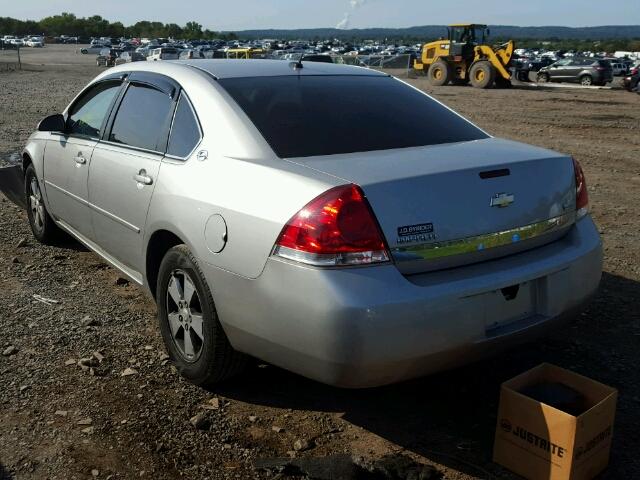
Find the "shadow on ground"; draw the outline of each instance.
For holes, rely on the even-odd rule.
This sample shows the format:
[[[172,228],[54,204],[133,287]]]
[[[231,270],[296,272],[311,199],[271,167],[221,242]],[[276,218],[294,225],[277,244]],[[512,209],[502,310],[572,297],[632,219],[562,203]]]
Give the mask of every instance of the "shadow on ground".
[[[222,395],[249,403],[274,407],[325,412],[343,412],[343,419],[416,454],[473,476],[485,478],[501,474],[491,460],[500,386],[502,382],[542,362],[549,362],[574,370],[620,389],[621,399],[626,395],[638,396],[638,386],[635,377],[635,357],[624,355],[625,344],[615,336],[629,338],[629,331],[638,325],[638,311],[633,307],[634,299],[640,298],[640,283],[605,273],[599,293],[586,311],[567,327],[539,341],[521,346],[493,358],[448,372],[388,387],[364,390],[343,390],[322,385],[274,367],[255,369],[236,381],[224,385],[217,390]],[[613,458],[605,478],[617,478],[623,473],[630,479],[640,466],[632,456],[616,455],[616,445],[625,445],[624,452],[640,451],[640,438],[625,426],[633,423],[637,408],[628,411],[619,408]],[[617,358],[627,362],[626,369],[608,365],[606,353],[600,351],[600,344],[607,336],[620,350]]]
[[[0,464],[0,480],[13,480],[13,478],[9,473],[3,466],[4,465]]]

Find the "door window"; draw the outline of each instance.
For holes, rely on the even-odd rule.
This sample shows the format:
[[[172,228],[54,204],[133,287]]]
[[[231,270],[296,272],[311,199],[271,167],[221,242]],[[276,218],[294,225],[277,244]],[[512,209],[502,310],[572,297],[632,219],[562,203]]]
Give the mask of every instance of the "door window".
[[[67,121],[67,133],[71,135],[85,136],[95,138],[99,138],[102,134],[101,129],[112,103],[120,88],[121,82],[117,81],[102,82],[88,90],[72,107]]]
[[[128,88],[117,112],[109,138],[113,142],[154,151],[163,151],[166,144],[166,130],[167,120],[172,110],[173,102],[170,96],[150,86],[132,83]]]
[[[199,125],[189,101],[185,94],[182,92],[176,111],[169,139],[167,153],[174,156],[181,157],[186,157],[191,153],[198,143],[201,137]]]

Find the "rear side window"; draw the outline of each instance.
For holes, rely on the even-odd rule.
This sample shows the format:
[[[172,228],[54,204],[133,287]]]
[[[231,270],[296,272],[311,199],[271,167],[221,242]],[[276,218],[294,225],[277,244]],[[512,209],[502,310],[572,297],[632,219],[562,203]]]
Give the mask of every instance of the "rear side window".
[[[120,88],[121,82],[117,81],[106,81],[96,85],[89,90],[72,106],[67,122],[67,134],[85,136],[95,138],[99,138],[102,134],[101,129],[106,116],[111,108],[111,105]]]
[[[174,156],[181,157],[185,157],[190,154],[199,142],[201,137],[199,125],[189,101],[185,94],[181,94],[174,118],[169,139],[167,153]]]
[[[465,141],[487,138],[486,134],[450,110],[418,91],[390,77],[382,76],[289,76],[220,79],[219,82],[249,117],[278,156],[285,158],[340,154],[411,147]]]
[[[164,127],[172,109],[172,100],[169,95],[149,86],[131,83],[128,88],[117,112],[109,138],[113,142],[154,151],[164,150],[163,146],[166,139],[166,135]]]

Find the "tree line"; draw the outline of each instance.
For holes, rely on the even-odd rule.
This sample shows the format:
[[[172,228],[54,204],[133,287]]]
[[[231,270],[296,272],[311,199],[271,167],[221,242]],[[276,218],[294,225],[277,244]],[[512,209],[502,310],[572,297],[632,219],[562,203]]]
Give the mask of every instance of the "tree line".
[[[207,29],[203,29],[202,25],[195,21],[188,22],[183,26],[173,23],[167,23],[147,21],[141,21],[129,26],[125,26],[120,22],[111,22],[97,15],[80,18],[71,13],[64,12],[63,14],[46,17],[38,21],[29,20],[25,21],[8,17],[0,17],[0,34],[20,36],[31,35],[43,35],[49,37],[65,35],[85,38],[98,37],[133,38],[133,37],[203,39],[224,39],[228,40],[237,38],[234,33],[217,32]]]
[[[212,39],[235,40],[239,37],[235,33],[211,31],[195,21],[188,22],[183,26],[173,23],[166,23],[151,21],[141,21],[127,27],[120,22],[111,22],[97,15],[81,18],[66,12],[59,15],[49,16],[38,21],[28,20],[24,21],[8,17],[0,17],[0,35],[43,35],[49,37],[64,35],[80,37],[86,39],[93,37],[132,37],[198,39]],[[402,29],[374,29],[352,30],[319,29],[297,30],[260,30],[239,32],[247,38],[292,38],[297,35],[301,38],[320,40],[339,38],[343,41],[357,43],[365,39],[376,39],[398,44],[412,44],[429,42],[446,33],[446,29],[441,26],[425,26]],[[540,34],[549,33],[548,38],[517,38],[517,32],[526,31],[523,27],[499,27],[494,27],[491,42],[496,43],[507,40],[510,33],[516,33],[516,46],[523,48],[545,48],[551,50],[605,51],[612,52],[621,50],[640,51],[640,38],[636,35],[640,28],[631,26],[622,27],[629,38],[561,38],[553,35],[554,27],[536,27]],[[575,29],[574,35],[585,35],[584,30],[606,36],[614,37],[613,32],[617,27],[594,27],[585,29]]]

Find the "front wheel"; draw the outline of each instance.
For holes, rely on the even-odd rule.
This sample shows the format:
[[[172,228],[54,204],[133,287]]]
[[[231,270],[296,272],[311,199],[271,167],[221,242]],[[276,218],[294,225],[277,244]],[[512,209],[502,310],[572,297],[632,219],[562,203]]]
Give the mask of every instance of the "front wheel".
[[[39,242],[46,244],[53,244],[59,237],[61,232],[49,214],[44,203],[42,193],[34,167],[31,163],[25,171],[24,184],[28,218],[31,229],[34,236]]]
[[[488,88],[494,85],[496,75],[495,68],[487,61],[478,61],[470,68],[470,81],[473,87],[480,88]]]
[[[194,384],[205,387],[210,387],[241,372],[247,364],[247,357],[233,349],[219,321],[211,292],[195,258],[186,245],[179,245],[170,249],[162,260],[159,272],[156,298],[160,327],[164,342],[171,359],[181,375]]]
[[[544,73],[539,73],[537,76],[537,82],[540,83],[548,83],[550,80],[550,78],[548,74]]]

